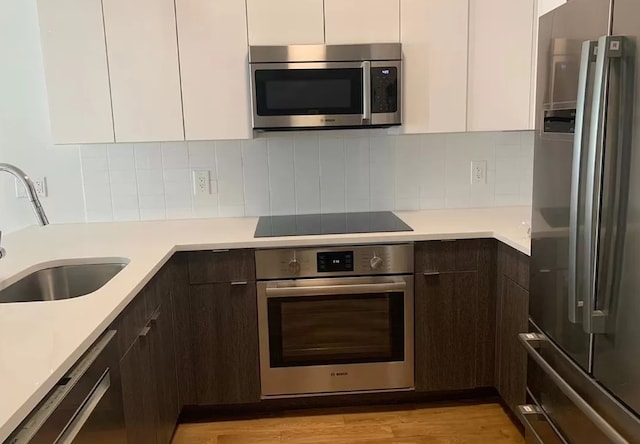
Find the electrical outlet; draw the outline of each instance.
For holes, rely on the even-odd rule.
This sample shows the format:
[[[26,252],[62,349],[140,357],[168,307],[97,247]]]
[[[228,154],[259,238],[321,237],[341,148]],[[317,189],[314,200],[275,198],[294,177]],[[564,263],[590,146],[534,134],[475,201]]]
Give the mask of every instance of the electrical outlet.
[[[36,178],[32,179],[36,193],[38,197],[47,197],[48,195],[46,177]],[[15,179],[15,186],[16,198],[20,199],[27,198],[27,193],[24,186],[19,182]]]
[[[480,161],[471,161],[471,184],[473,185],[482,184],[486,184],[487,164],[488,163],[484,160]]]
[[[197,170],[193,172],[194,196],[211,195],[210,178],[210,172],[207,170]]]

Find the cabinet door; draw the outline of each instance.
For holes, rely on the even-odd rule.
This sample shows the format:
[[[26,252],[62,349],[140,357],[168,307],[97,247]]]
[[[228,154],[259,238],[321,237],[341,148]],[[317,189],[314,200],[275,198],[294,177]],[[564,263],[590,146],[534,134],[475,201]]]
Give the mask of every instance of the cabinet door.
[[[506,276],[502,276],[501,279],[498,300],[498,344],[497,348],[498,362],[498,391],[507,405],[515,412],[517,406],[525,403],[526,393],[526,375],[527,357],[524,349],[519,342],[517,334],[527,332],[528,328],[528,305],[529,293],[523,288]]]
[[[466,131],[467,107],[468,18],[469,7],[468,0],[401,0],[401,39],[404,54],[403,63],[404,82],[403,91],[403,123],[402,132],[407,133],[454,132]]]
[[[111,86],[116,142],[168,141],[184,139],[174,4],[173,0],[103,0],[104,19]]]
[[[176,11],[184,116],[185,136],[187,140],[246,139],[251,138],[249,84],[247,58],[247,31],[245,2],[234,0],[176,0]]]
[[[101,0],[38,0],[38,10],[51,125],[55,144],[86,143],[105,143],[114,142],[112,115]]]
[[[416,275],[415,284],[415,315],[416,391],[432,391],[467,389],[476,387],[477,312],[478,286],[478,272],[453,272],[434,275]]]
[[[534,49],[533,38],[534,30],[535,0],[470,0],[469,27],[468,117],[467,126],[468,131],[490,131],[531,129],[531,90],[533,86],[532,65],[534,58]]]
[[[256,287],[254,282],[236,285],[228,283],[201,285],[192,285],[190,291],[192,341],[197,403],[201,405],[209,405],[256,402],[260,400]]]
[[[127,438],[129,443],[144,444],[156,444],[157,405],[156,388],[148,338],[149,333],[146,337],[139,337],[120,361],[120,367]]]
[[[324,44],[324,29],[323,0],[247,0],[248,36],[250,45],[284,45],[307,44]]]
[[[370,43],[399,42],[400,29],[400,0],[324,0],[325,36],[327,44],[347,44]]]
[[[153,316],[153,326],[149,336],[151,358],[155,375],[155,387],[157,399],[156,407],[158,420],[156,434],[158,444],[169,444],[173,435],[180,409],[178,402],[178,390],[176,374],[176,360],[171,302],[167,293],[157,311]]]

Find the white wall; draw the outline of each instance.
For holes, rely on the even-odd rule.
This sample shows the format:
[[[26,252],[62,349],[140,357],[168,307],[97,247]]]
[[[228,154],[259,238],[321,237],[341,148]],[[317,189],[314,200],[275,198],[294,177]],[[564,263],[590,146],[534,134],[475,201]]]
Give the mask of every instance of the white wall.
[[[135,144],[87,145],[81,147],[84,187],[87,200],[87,221],[99,221],[257,215],[380,210],[416,210],[420,209],[530,205],[533,156],[533,132],[475,133],[399,136],[390,136],[379,130],[273,134],[248,141],[183,142]],[[195,170],[210,171],[212,195],[193,198],[191,173]],[[471,165],[472,160],[485,160],[487,164],[487,184],[471,186]]]
[[[0,162],[14,163],[34,177],[47,176],[51,197],[44,199],[43,204],[52,222],[58,223],[83,220],[84,215],[80,161],[77,147],[53,147],[51,133],[49,126],[47,104],[35,0],[0,0],[0,134]],[[27,200],[15,198],[14,182],[7,173],[0,175],[0,230],[8,232],[36,223]]]

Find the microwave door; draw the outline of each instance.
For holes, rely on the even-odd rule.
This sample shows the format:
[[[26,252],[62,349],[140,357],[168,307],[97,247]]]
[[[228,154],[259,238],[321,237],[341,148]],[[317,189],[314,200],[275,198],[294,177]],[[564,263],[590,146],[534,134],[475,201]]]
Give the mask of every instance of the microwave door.
[[[364,72],[368,65],[361,62],[336,62],[332,63],[280,63],[252,64],[251,69],[253,108],[253,126],[257,129],[351,126],[355,127],[362,126],[369,111],[365,111],[365,105],[370,102],[370,92],[369,83],[365,78]]]

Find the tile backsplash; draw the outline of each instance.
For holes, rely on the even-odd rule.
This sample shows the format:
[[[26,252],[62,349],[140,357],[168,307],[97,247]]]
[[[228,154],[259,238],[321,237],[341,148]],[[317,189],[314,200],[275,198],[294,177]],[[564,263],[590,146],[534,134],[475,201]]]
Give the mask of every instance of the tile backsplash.
[[[172,219],[207,217],[246,216],[377,210],[410,210],[444,208],[531,205],[533,154],[533,132],[466,133],[393,136],[379,130],[304,133],[267,134],[253,140],[93,145],[85,145],[80,148],[86,217],[89,222],[106,221]],[[209,171],[211,195],[194,196],[193,172],[197,170]],[[487,165],[486,183],[471,185],[471,161],[484,161]]]

